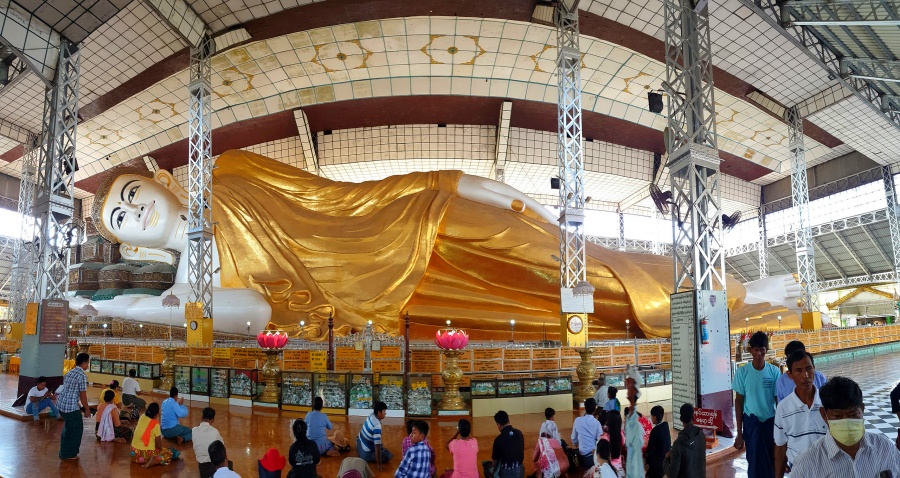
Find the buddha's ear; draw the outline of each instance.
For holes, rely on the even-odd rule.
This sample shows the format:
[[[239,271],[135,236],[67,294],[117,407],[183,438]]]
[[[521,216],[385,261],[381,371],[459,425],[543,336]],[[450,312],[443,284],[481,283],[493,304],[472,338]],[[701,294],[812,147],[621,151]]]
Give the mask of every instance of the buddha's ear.
[[[126,260],[141,261],[149,261],[162,262],[175,265],[175,254],[167,250],[140,246],[134,246],[124,243],[120,245],[120,253],[122,258]]]
[[[154,179],[165,187],[177,197],[183,206],[187,207],[189,195],[186,189],[175,179],[173,175],[166,170],[160,168],[154,175]]]

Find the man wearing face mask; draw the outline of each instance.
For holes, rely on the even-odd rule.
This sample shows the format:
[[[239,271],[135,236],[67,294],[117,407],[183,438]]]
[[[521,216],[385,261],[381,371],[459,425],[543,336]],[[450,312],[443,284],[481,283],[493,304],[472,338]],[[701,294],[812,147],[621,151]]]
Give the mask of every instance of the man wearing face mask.
[[[822,405],[819,411],[828,424],[829,433],[798,458],[791,472],[791,478],[859,477],[864,478],[900,477],[900,453],[884,434],[865,432],[864,409],[862,393],[857,383],[845,377],[834,377],[823,386],[819,393]]]

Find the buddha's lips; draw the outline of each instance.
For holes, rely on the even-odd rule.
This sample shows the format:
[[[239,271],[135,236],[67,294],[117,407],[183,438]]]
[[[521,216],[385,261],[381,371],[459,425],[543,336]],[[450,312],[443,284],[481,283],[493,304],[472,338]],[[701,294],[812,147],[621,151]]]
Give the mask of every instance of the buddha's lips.
[[[152,213],[154,212],[155,206],[155,200],[148,205],[144,212],[142,223],[142,230],[146,230],[148,222]]]

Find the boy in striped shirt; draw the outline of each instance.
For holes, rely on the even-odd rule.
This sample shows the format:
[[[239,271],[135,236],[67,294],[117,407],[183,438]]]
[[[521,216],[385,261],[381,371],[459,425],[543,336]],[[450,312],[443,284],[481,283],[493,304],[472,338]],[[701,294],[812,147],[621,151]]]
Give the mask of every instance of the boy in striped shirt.
[[[370,463],[376,463],[377,471],[383,471],[383,463],[388,461],[393,457],[392,453],[382,446],[382,435],[381,420],[385,418],[387,407],[383,401],[376,401],[373,406],[373,412],[364,423],[357,438],[357,448],[359,457]]]
[[[775,416],[774,429],[775,453],[775,470],[776,478],[783,478],[801,454],[810,448],[821,438],[827,434],[827,425],[820,412],[821,402],[818,391],[814,383],[816,375],[813,356],[804,350],[795,350],[787,360],[787,373],[795,385],[793,391],[778,403]]]

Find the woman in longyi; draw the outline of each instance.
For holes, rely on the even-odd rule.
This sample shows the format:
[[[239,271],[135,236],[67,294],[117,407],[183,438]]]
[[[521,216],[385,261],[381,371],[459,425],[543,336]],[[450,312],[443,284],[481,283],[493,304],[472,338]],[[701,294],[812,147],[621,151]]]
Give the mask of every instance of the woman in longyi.
[[[248,317],[260,328],[270,321],[283,326],[306,320],[306,334],[321,339],[326,333],[325,320],[332,312],[339,333],[362,327],[369,319],[390,329],[407,310],[423,336],[448,320],[484,339],[514,318],[518,333],[556,332],[559,319],[559,266],[552,256],[559,251],[558,227],[549,212],[524,194],[504,184],[454,171],[414,173],[358,184],[333,181],[252,153],[232,150],[219,155],[213,174],[214,262],[214,328],[225,331],[244,332]],[[123,258],[174,262],[174,251],[182,252],[173,292],[186,298],[187,194],[167,171],[159,171],[152,178],[139,174],[123,174],[111,179],[96,193],[94,219],[103,236],[122,243]],[[673,275],[671,258],[613,251],[588,243],[588,280],[596,289],[590,332],[597,337],[623,333],[625,319],[631,319],[648,338],[669,336],[669,297]],[[788,322],[797,318],[785,308],[799,293],[788,275],[745,285],[728,278],[729,308],[768,320],[781,313]],[[125,297],[93,303],[103,314],[166,323],[168,315],[159,308],[159,299]]]

